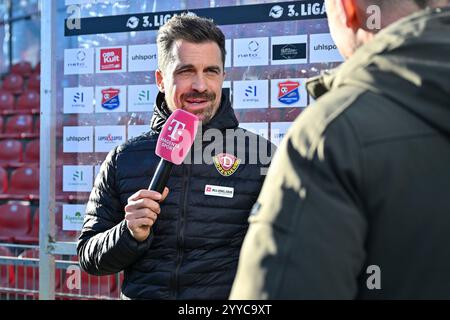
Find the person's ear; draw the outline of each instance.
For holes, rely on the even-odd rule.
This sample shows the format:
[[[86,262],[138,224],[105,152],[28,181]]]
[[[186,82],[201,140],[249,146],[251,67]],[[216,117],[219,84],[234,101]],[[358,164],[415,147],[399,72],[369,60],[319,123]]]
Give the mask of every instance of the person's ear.
[[[164,93],[164,81],[163,72],[159,69],[158,68],[155,72],[155,76],[156,82],[158,88],[161,93]]]
[[[358,17],[358,12],[359,8],[358,5],[357,0],[340,0],[345,17],[345,23],[347,27],[355,31],[361,28],[361,23],[359,15]]]

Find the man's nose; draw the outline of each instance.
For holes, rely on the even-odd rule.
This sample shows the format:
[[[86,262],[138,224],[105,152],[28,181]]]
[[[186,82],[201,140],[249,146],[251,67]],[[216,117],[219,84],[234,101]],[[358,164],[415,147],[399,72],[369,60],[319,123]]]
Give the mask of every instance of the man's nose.
[[[203,75],[204,74],[197,74],[194,78],[192,84],[192,89],[198,92],[203,92],[207,90],[207,87],[205,79]]]

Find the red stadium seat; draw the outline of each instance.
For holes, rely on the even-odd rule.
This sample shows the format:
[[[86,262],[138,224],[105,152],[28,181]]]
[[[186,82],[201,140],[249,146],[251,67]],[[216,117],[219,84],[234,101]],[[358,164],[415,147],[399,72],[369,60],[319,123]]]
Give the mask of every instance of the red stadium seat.
[[[7,91],[1,90],[0,93],[0,113],[5,113],[3,114],[12,113],[14,110],[14,97],[12,93]]]
[[[31,212],[29,206],[16,203],[10,203],[6,204],[0,205],[0,242],[10,242],[14,241],[14,238],[24,236],[28,233],[31,227]]]
[[[26,244],[38,244],[39,240],[39,215],[36,211],[32,220],[32,224],[31,228],[27,234],[21,236],[17,236],[13,238],[15,243]]]
[[[28,162],[39,163],[40,155],[40,139],[35,139],[37,140],[29,141],[25,148],[24,160],[24,162]]]
[[[40,101],[40,94],[36,91],[26,91],[18,98],[16,108],[17,110],[26,111],[30,111],[35,113],[39,111]]]
[[[40,134],[40,118],[39,116],[36,120],[36,121],[33,132],[34,133],[38,135]]]
[[[14,268],[12,264],[10,265],[0,265],[0,287],[11,287],[13,286],[15,277],[14,272]],[[0,247],[0,256],[5,257],[12,257],[14,256],[8,248],[4,247]]]
[[[21,94],[23,91],[24,84],[24,80],[22,76],[17,74],[9,74],[4,78],[3,83],[3,89],[9,91],[14,94]]]
[[[10,178],[10,185],[8,190],[8,194],[11,198],[29,200],[38,199],[39,195],[39,168],[35,166],[24,166],[13,171]]]
[[[0,165],[7,166],[15,166],[19,165],[22,161],[22,156],[23,150],[21,141],[15,140],[10,139],[8,140],[0,140]]]
[[[34,68],[33,73],[37,74],[36,73],[40,74],[41,70],[41,64],[39,61]]]
[[[15,64],[11,67],[11,73],[20,75],[24,77],[26,77],[30,76],[33,71],[33,69],[30,62],[22,61]]]
[[[63,286],[62,291],[64,293],[74,294],[81,295],[94,298],[95,297],[111,297],[114,292],[117,292],[117,281],[115,275],[103,276],[93,276],[83,272],[81,274],[81,289],[74,289],[70,290],[67,286]],[[77,256],[73,256],[71,261],[78,261]]]
[[[62,231],[62,205],[57,204],[55,208],[56,209],[55,214],[56,236],[56,241],[71,242],[77,241],[78,236],[76,231]],[[39,220],[40,222],[39,208],[35,211],[32,223],[32,227],[29,233],[23,236],[14,238],[15,242],[19,243],[30,244],[37,244],[39,240]]]
[[[27,86],[28,90],[34,90],[38,92],[40,92],[40,73],[34,73],[29,77],[28,81],[28,85]]]
[[[8,174],[6,170],[2,167],[0,167],[0,190],[2,194],[6,193],[6,192],[8,188]]]
[[[31,115],[17,115],[9,118],[6,123],[5,128],[5,135],[6,135],[19,138],[28,135],[26,134],[31,134],[33,131],[33,119]]]

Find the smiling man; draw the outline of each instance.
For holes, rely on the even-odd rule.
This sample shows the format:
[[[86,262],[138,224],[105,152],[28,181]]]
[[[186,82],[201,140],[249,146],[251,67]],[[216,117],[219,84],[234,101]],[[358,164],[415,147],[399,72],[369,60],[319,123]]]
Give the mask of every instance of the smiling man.
[[[274,147],[266,140],[240,128],[227,94],[222,92],[222,85],[224,80],[225,38],[220,29],[210,20],[193,16],[183,15],[174,17],[159,30],[157,41],[159,67],[155,75],[159,91],[154,109],[150,132],[131,140],[111,151],[101,168],[87,206],[85,221],[77,247],[81,267],[93,275],[104,275],[125,270],[122,299],[224,299],[228,297],[236,270],[241,245],[248,226],[247,220],[251,209],[258,196],[264,177],[260,171],[270,163],[261,160],[260,154],[269,155],[269,162]],[[210,128],[224,139],[209,140],[200,138],[200,145],[194,144],[194,152],[188,157],[190,161],[174,168],[162,195],[147,189],[159,160],[155,153],[157,138],[170,113],[177,109],[183,109],[198,116],[202,122],[205,136]],[[199,163],[192,164],[192,155],[199,151],[204,156]],[[232,151],[222,143],[231,136],[234,142]],[[250,139],[243,141],[235,138],[238,132]],[[211,156],[203,150],[215,150]],[[257,143],[250,146],[249,140]]]

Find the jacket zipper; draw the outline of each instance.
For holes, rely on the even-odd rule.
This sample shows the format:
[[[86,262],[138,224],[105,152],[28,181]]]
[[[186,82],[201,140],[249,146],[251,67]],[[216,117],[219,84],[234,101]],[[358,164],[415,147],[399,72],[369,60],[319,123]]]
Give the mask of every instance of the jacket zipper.
[[[178,282],[179,274],[179,270],[181,266],[183,256],[184,246],[185,219],[187,208],[187,200],[191,170],[190,164],[183,167],[188,171],[183,176],[183,201],[180,220],[179,228],[179,232],[177,236],[177,261],[174,279],[174,295],[175,299],[178,299],[179,287],[178,289],[179,284]]]

